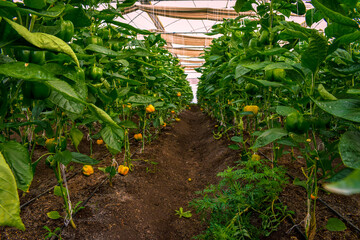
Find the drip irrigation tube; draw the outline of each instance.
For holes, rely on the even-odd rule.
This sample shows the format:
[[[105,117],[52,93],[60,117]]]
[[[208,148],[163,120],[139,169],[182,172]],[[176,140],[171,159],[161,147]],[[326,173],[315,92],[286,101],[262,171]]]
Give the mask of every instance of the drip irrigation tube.
[[[20,206],[20,210],[21,209],[27,206],[31,203],[36,200],[40,197],[46,194],[50,191],[54,189],[54,187],[60,185],[58,184],[57,184],[53,186],[44,191],[35,197],[25,203]],[[81,172],[81,170],[68,177],[67,178],[68,181],[74,177],[79,173]]]
[[[333,208],[325,202],[325,201],[318,197],[317,200],[323,204],[325,206],[332,212],[344,221],[345,221],[347,225],[351,227],[351,228],[359,233],[360,233],[360,229],[356,226],[349,220],[343,216]],[[262,152],[260,151],[258,151],[259,153],[267,159],[271,161],[271,159]],[[296,178],[292,176],[292,175],[286,172],[286,175],[290,177],[293,180]],[[305,234],[304,236],[302,232],[301,234],[305,237]],[[296,229],[298,228],[296,225]]]

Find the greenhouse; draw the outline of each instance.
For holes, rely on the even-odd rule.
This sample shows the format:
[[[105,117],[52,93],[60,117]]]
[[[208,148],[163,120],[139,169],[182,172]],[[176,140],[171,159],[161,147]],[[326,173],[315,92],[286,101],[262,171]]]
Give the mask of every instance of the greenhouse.
[[[356,0],[158,0],[2,0],[0,7],[0,239],[81,239],[162,240],[205,239],[211,240],[260,239],[325,239],[360,239],[360,74],[360,2]]]

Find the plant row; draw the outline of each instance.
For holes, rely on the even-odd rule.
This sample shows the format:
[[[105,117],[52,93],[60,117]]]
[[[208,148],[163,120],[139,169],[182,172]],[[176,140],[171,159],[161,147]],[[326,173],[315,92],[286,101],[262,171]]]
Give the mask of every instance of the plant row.
[[[75,228],[71,215],[79,209],[71,205],[65,177],[66,166],[72,162],[85,165],[83,170],[86,175],[92,174],[93,170],[92,166],[100,162],[92,157],[92,143],[105,144],[113,159],[112,165],[102,169],[109,176],[110,184],[112,178],[117,172],[125,174],[132,169],[130,143],[132,137],[142,142],[142,150],[146,141],[149,141],[189,103],[192,98],[191,89],[179,61],[163,47],[166,43],[160,35],[145,31],[117,21],[122,15],[122,10],[132,5],[136,1],[127,1],[110,5],[110,1],[89,0],[83,1],[43,0],[21,1],[0,1],[0,176],[0,216],[0,225],[16,227],[21,230],[25,229],[20,217],[18,189],[25,193],[29,190],[39,161],[45,161],[53,170],[59,185],[54,192],[63,198],[66,216],[62,216]],[[90,147],[89,157],[79,152],[78,147],[82,139],[88,139]],[[47,152],[35,161],[32,160],[36,146],[46,147]],[[116,159],[115,155],[122,151],[125,159]],[[59,218],[59,213],[53,211],[48,217]]]
[[[304,178],[296,182],[307,190],[307,212],[304,221],[306,236],[310,239],[314,239],[316,232],[315,206],[318,193],[320,189],[342,194],[354,194],[360,192],[360,133],[359,129],[360,115],[358,109],[360,105],[359,92],[359,68],[360,64],[358,43],[360,34],[358,21],[360,8],[356,1],[330,1],[312,0],[313,9],[307,10],[303,1],[250,1],[237,1],[235,9],[242,12],[251,10],[257,13],[254,17],[242,17],[215,25],[211,34],[221,34],[205,52],[204,57],[206,61],[202,68],[197,69],[202,74],[198,90],[198,100],[203,110],[219,122],[218,130],[213,137],[218,138],[230,132],[236,136],[231,139],[236,143],[230,147],[235,149],[246,148],[244,160],[258,159],[258,150],[263,147],[271,148],[272,152],[271,166],[277,168],[279,159],[286,153],[295,161],[304,161],[302,171]],[[237,221],[237,229],[226,233],[229,238],[241,235],[241,239],[246,237],[248,233],[240,214],[246,215],[247,206],[237,198],[237,204],[233,203],[231,214]],[[326,25],[324,32],[289,20],[292,14],[304,16],[307,26],[315,26],[322,20]],[[268,189],[269,203],[275,200],[277,195]],[[219,215],[215,214],[210,217],[216,220]],[[232,218],[221,224],[230,224]],[[209,210],[214,206],[209,204]]]

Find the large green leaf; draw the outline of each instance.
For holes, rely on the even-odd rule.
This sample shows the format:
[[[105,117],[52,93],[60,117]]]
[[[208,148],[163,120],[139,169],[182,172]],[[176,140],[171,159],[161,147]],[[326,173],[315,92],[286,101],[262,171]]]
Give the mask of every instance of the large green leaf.
[[[27,149],[19,143],[14,141],[8,141],[10,142],[0,143],[0,151],[3,155],[6,161],[10,167],[13,173],[17,183],[17,187],[23,191],[26,192],[29,188],[33,179],[33,173],[29,153]]]
[[[87,155],[76,152],[71,152],[72,160],[72,162],[78,163],[86,165],[94,165],[99,163],[99,161],[89,157]]]
[[[244,67],[240,64],[239,63],[235,69],[235,77],[236,79],[246,74],[252,70]]]
[[[59,92],[55,91],[52,91],[50,97],[49,95],[49,100],[55,104],[56,105],[62,108],[67,111],[72,112],[70,113],[80,114],[82,113],[85,107],[85,105],[77,102],[75,102],[64,97],[64,95]]]
[[[66,166],[71,162],[73,158],[72,159],[72,155],[70,151],[66,150],[64,150],[66,151],[58,152],[54,155],[54,159],[55,161],[60,163]]]
[[[14,177],[12,173],[1,152],[0,153],[0,217],[0,226],[6,226],[15,227],[21,230],[25,230],[25,227],[21,220],[20,215],[20,207],[19,198],[16,186],[16,182]]]
[[[32,79],[43,80],[58,80],[55,76],[55,75],[48,71],[46,69],[39,65],[35,64],[30,64],[32,63],[27,64],[23,62],[11,62],[13,63],[0,64],[0,74],[19,79],[23,79],[28,80]]]
[[[291,107],[285,106],[278,106],[276,107],[276,111],[279,115],[283,116],[287,116],[291,113],[293,112],[297,112],[297,110]]]
[[[105,47],[94,44],[89,44],[85,49],[85,50],[89,50],[95,52],[110,56],[116,57],[117,56],[122,56],[122,54],[120,54],[117,52],[109,49]]]
[[[124,130],[118,128],[114,128],[110,126],[107,126],[100,131],[100,132],[103,139],[106,144],[111,148],[120,152],[121,152],[122,144],[124,138],[124,134],[125,134]]]
[[[134,129],[138,128],[137,124],[130,120],[125,120],[127,121],[123,121],[119,123],[120,126],[124,128],[130,128],[128,129],[132,128]]]
[[[339,219],[337,218],[330,218],[327,223],[325,227],[326,227],[327,230],[332,231],[343,231],[347,229],[346,225]]]
[[[20,35],[26,40],[35,46],[42,49],[45,49],[53,51],[60,52],[67,54],[74,60],[78,67],[80,67],[79,62],[75,54],[69,45],[58,37],[44,33],[38,32],[33,33],[29,31],[23,26],[17,23],[6,18],[4,18],[18,33]]]
[[[309,26],[309,27],[314,23],[319,22],[323,17],[323,16],[322,12],[317,10],[314,8],[312,9],[310,9],[306,12],[305,19],[307,26]]]
[[[355,32],[347,34],[344,35],[334,40],[334,41],[330,46],[330,51],[334,51],[341,45],[347,45],[356,41],[360,39],[360,31],[355,31]]]
[[[352,121],[359,123],[360,123],[360,100],[354,99],[338,99],[340,100],[330,101],[320,101],[314,100],[315,104],[321,108],[323,110],[337,117]]]
[[[63,18],[65,20],[69,20],[73,22],[75,28],[82,28],[90,26],[92,22],[89,15],[88,14],[83,8],[75,8],[73,7],[69,4],[67,4],[67,8],[66,13]]]
[[[348,131],[341,136],[339,144],[339,151],[343,162],[345,166],[356,169],[360,169],[360,132],[358,131]]]
[[[250,82],[259,86],[270,87],[281,87],[285,85],[282,84],[277,82],[273,82],[265,80],[262,80],[254,79],[246,77],[246,79]]]
[[[146,104],[147,104],[157,101],[157,98],[150,96],[143,95],[137,94],[138,95],[134,95],[128,98],[127,102],[131,103]]]
[[[264,69],[264,70],[268,70],[281,69],[285,69],[292,70],[293,68],[290,64],[283,62],[276,62],[278,63],[274,63],[267,65]]]
[[[24,0],[24,3],[26,7],[37,9],[41,9],[45,7],[46,5],[46,0]]]
[[[355,170],[345,178],[338,182],[327,184],[324,186],[328,191],[340,194],[347,195],[353,194],[360,193],[360,170],[358,169],[356,170]]]
[[[285,130],[281,128],[274,128],[267,130],[260,135],[256,140],[254,144],[251,148],[254,149],[256,149],[267,145],[283,137],[288,135],[288,132]]]
[[[308,47],[302,54],[301,57],[301,61],[302,65],[308,68],[314,73],[317,71],[320,65],[325,59],[327,55],[328,46],[327,39],[323,36],[316,32],[315,32],[311,35]]]
[[[145,35],[151,34],[152,33],[146,30],[142,30],[134,27],[128,24],[119,22],[117,21],[111,21],[108,23],[111,23],[118,26],[126,29],[131,30],[137,33]]]
[[[84,136],[84,134],[77,128],[73,127],[70,131],[70,136],[75,147],[78,152],[78,146],[83,138]]]
[[[318,10],[320,11],[328,18],[332,21],[340,24],[356,28],[358,28],[358,23],[352,19],[341,14],[328,8],[316,0],[311,0],[312,5]]]
[[[101,120],[115,128],[120,128],[114,120],[103,110],[99,108],[95,105],[91,103],[89,104],[88,105],[89,109],[94,113],[96,117]]]

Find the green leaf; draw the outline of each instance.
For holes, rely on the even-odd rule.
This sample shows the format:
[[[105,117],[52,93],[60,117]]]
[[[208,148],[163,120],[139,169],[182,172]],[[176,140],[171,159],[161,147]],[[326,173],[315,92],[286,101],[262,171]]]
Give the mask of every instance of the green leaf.
[[[274,128],[267,130],[260,135],[256,140],[254,144],[251,148],[253,149],[262,147],[267,145],[283,137],[288,135],[288,132],[285,130],[281,128]]]
[[[38,32],[32,33],[25,28],[25,27],[17,23],[6,18],[4,18],[18,33],[20,35],[26,40],[35,46],[42,49],[45,49],[57,52],[61,52],[66,54],[70,56],[74,60],[78,67],[80,67],[79,62],[75,54],[69,45],[58,37],[44,33]]]
[[[244,67],[240,64],[238,64],[235,70],[235,77],[236,79],[246,74],[252,70],[249,69]]]
[[[233,141],[238,143],[242,143],[243,141],[243,137],[241,136],[234,136],[230,139]]]
[[[19,229],[24,231],[25,227],[20,217],[20,204],[15,179],[12,173],[1,152],[0,153],[0,217],[1,215],[0,222],[0,226],[6,226],[15,227]]]
[[[278,63],[273,63],[268,65],[263,69],[266,70],[271,70],[278,69],[291,70],[294,68],[291,65],[284,62],[276,62]]]
[[[24,0],[24,3],[26,7],[37,9],[41,9],[45,7],[46,5],[46,0]]]
[[[33,173],[31,165],[31,162],[28,150],[24,146],[19,143],[14,141],[2,143],[0,145],[0,151],[11,169],[14,175],[18,188],[25,192],[28,191],[29,188],[33,179]]]
[[[80,7],[81,8],[75,8],[73,7],[69,4],[67,4],[67,8],[66,13],[63,18],[65,20],[69,20],[73,22],[75,28],[82,28],[90,26],[92,22],[90,19],[90,16],[86,13],[84,9]]]
[[[320,65],[325,59],[327,55],[328,46],[327,39],[323,36],[316,32],[314,32],[311,36],[309,42],[309,44],[307,48],[301,55],[301,61],[302,65],[308,68],[314,73],[317,71]]]
[[[69,112],[77,114],[81,114],[84,110],[85,109],[85,105],[81,103],[77,102],[75,102],[66,98],[65,98],[64,94],[61,93],[57,91],[52,91],[48,99],[53,103],[58,106]],[[74,90],[73,90],[69,84],[67,88],[66,86],[66,89],[70,89],[71,88],[72,94],[75,94]],[[57,84],[57,89],[59,89],[58,86]],[[72,97],[67,97],[70,98]]]
[[[266,87],[281,87],[285,85],[282,84],[277,82],[273,82],[265,80],[251,79],[246,78],[249,80],[249,81],[257,85],[260,85]]]
[[[239,150],[240,148],[241,147],[235,144],[231,144],[233,145],[229,145],[228,147],[233,150]]]
[[[124,128],[129,128],[136,129],[138,128],[137,124],[133,122],[130,120],[125,120],[127,121],[123,121],[119,123],[120,126]]]
[[[99,161],[89,157],[87,155],[76,152],[71,152],[72,159],[72,163],[73,162],[85,165],[94,165],[99,163]]]
[[[355,169],[348,168],[344,168],[342,169],[330,178],[325,181],[329,183],[333,182],[337,182],[343,179],[353,172],[354,170]]]
[[[107,126],[101,130],[100,133],[104,141],[107,145],[113,149],[118,151],[121,152],[121,149],[123,144],[124,134],[124,130],[118,128],[114,128],[110,126]]]
[[[78,129],[76,128],[72,128],[70,131],[70,136],[75,147],[78,152],[78,146],[83,138],[84,134]]]
[[[19,79],[23,79],[28,80],[32,79],[45,80],[58,80],[55,76],[55,75],[48,71],[44,68],[39,65],[30,63],[26,66],[24,62],[12,62],[14,63],[10,63],[2,64],[0,66],[0,74]]]
[[[287,116],[291,113],[293,112],[297,112],[297,110],[291,107],[283,106],[278,106],[276,107],[276,111],[279,115],[283,116]]]
[[[323,17],[323,16],[322,12],[317,10],[314,7],[313,9],[309,9],[306,13],[305,18],[307,26],[311,27],[312,24],[320,21]]]
[[[340,181],[333,183],[327,184],[324,186],[326,190],[339,194],[347,195],[360,193],[360,170],[358,169],[356,170],[355,170],[350,174],[346,177]]]
[[[134,27],[128,24],[119,22],[117,21],[111,21],[108,23],[111,23],[118,26],[126,29],[131,30],[137,33],[145,35],[151,34],[151,32],[146,30],[142,30]]]
[[[147,104],[157,101],[157,98],[150,96],[143,95],[137,94],[138,95],[131,96],[127,101],[127,102],[132,103],[143,104]]]
[[[358,131],[348,131],[341,136],[339,144],[339,152],[343,162],[345,166],[350,167],[348,168],[360,169],[360,132]]]
[[[268,56],[276,55],[280,55],[284,53],[289,51],[289,50],[284,48],[278,47],[273,47],[275,48],[264,50],[265,51],[260,51],[261,54]]]
[[[312,5],[318,10],[320,11],[328,18],[332,21],[340,24],[356,28],[358,28],[358,23],[352,19],[341,14],[326,7],[318,1],[316,0],[311,0]]]
[[[50,219],[56,220],[57,219],[62,218],[62,216],[60,215],[58,211],[50,211],[52,212],[48,212],[47,215]]]
[[[89,44],[85,49],[85,50],[89,50],[95,52],[110,56],[115,57],[119,56],[123,56],[124,55],[120,54],[117,52],[102,46],[94,44]]]
[[[244,5],[248,0],[236,0],[235,7],[234,5],[234,10],[239,13]]]
[[[54,159],[55,161],[60,163],[66,166],[72,161],[72,155],[70,151],[66,150],[65,151],[59,152],[56,153],[54,157]]]
[[[54,187],[54,195],[60,197],[62,197],[61,187],[57,185],[57,186]]]
[[[327,230],[332,231],[343,231],[347,229],[346,225],[339,219],[337,218],[331,218],[329,219],[328,220],[326,226],[325,226]]]
[[[346,34],[334,40],[334,41],[330,46],[330,50],[328,51],[334,51],[341,45],[347,45],[356,41],[360,39],[360,31],[356,31],[353,33]]]
[[[317,106],[321,108],[323,110],[337,117],[338,117],[355,122],[360,123],[360,100],[354,99],[338,99],[340,100],[332,101],[321,101],[313,100]]]
[[[302,181],[298,178],[295,178],[293,182],[294,185],[296,186],[300,186],[304,188],[305,190],[307,187],[306,181]]]
[[[103,110],[99,108],[95,105],[90,103],[88,106],[89,108],[99,119],[115,128],[120,128],[114,120]]]

